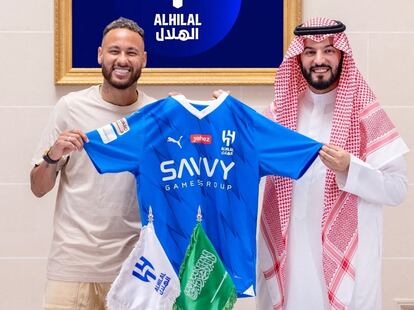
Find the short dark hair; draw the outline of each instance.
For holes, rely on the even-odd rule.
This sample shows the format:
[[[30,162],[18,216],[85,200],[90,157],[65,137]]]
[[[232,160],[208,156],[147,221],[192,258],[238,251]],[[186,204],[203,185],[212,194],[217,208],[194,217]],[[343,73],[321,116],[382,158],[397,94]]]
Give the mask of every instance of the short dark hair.
[[[103,38],[110,31],[114,29],[127,29],[137,33],[144,39],[144,30],[134,21],[130,19],[122,17],[119,17],[119,18],[113,21],[106,26],[103,31]]]

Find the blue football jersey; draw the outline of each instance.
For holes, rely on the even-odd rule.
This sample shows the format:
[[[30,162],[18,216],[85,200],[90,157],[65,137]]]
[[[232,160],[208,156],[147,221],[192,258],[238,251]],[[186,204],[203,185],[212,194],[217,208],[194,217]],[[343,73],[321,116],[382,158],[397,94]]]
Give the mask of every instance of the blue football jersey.
[[[290,130],[266,118],[228,94],[224,94],[213,101],[190,101],[181,95],[159,100],[126,117],[87,134],[90,142],[85,144],[85,149],[99,173],[129,171],[135,175],[141,218],[144,225],[147,221],[149,206],[153,211],[155,228],[160,241],[177,273],[183,260],[193,230],[196,224],[197,208],[201,207],[203,218],[202,224],[208,236],[221,258],[236,287],[239,296],[253,295],[255,290],[256,240],[256,228],[258,208],[258,184],[262,176],[277,175],[297,179],[303,174],[317,156],[322,144]]]

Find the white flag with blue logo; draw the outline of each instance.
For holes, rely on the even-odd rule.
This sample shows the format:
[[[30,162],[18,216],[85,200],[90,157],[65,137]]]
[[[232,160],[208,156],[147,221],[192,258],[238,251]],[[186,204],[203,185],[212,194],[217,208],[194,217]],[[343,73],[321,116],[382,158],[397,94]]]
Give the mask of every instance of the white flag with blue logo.
[[[150,221],[147,225],[142,228],[140,238],[132,252],[123,264],[120,273],[113,283],[107,297],[107,305],[109,310],[161,310],[172,309],[173,303],[180,293],[180,283],[178,278],[155,233],[153,225]]]

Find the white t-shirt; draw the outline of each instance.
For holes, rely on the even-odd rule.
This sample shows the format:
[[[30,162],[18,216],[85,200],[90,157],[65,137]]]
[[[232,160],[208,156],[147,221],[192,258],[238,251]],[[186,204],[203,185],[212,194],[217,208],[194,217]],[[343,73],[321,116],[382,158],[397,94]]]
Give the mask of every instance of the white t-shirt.
[[[49,279],[64,281],[97,282],[112,282],[118,274],[122,263],[130,253],[138,238],[141,225],[137,205],[134,175],[127,173],[100,175],[95,169],[84,151],[71,153],[65,164],[61,166],[59,186],[56,201],[54,219],[54,232],[49,257],[47,275]],[[32,165],[39,164],[42,160],[42,155],[54,142],[62,131],[74,129],[80,129],[86,132],[128,115],[142,106],[156,100],[140,92],[136,102],[128,106],[118,106],[104,101],[99,92],[99,86],[93,86],[87,89],[69,94],[61,98],[53,110],[47,126],[32,159]]]

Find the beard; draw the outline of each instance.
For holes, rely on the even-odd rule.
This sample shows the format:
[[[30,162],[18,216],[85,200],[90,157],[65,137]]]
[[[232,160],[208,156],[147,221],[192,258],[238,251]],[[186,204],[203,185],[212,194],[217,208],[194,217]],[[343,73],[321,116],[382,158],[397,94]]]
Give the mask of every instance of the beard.
[[[318,90],[322,90],[327,89],[331,86],[338,81],[341,74],[342,68],[342,57],[340,61],[340,62],[335,70],[330,66],[328,65],[315,65],[311,67],[308,69],[304,68],[302,64],[301,65],[301,70],[304,77],[308,84],[314,88]],[[331,74],[329,78],[325,80],[321,77],[316,76],[316,80],[312,78],[312,70],[316,68],[327,68]]]
[[[117,89],[126,89],[128,88],[137,82],[140,77],[141,73],[141,68],[135,70],[131,68],[131,75],[129,79],[125,81],[115,81],[112,77],[113,68],[107,68],[106,66],[102,65],[102,73],[105,80],[112,86]]]

